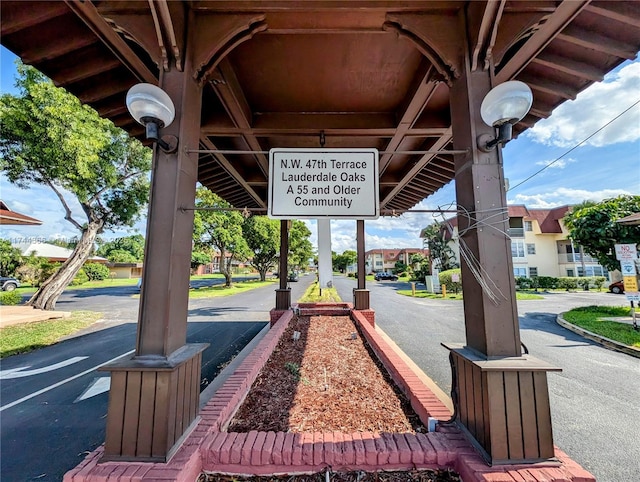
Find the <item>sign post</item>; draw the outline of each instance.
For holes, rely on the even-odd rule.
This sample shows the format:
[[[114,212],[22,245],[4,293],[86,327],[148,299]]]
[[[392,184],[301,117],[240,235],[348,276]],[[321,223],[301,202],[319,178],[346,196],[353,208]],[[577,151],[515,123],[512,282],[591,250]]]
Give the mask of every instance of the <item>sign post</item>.
[[[616,257],[620,262],[625,294],[630,303],[632,319],[632,325],[635,330],[639,330],[634,306],[634,301],[640,301],[640,294],[638,284],[638,277],[636,267],[636,263],[638,256],[635,244],[615,244],[615,249]]]

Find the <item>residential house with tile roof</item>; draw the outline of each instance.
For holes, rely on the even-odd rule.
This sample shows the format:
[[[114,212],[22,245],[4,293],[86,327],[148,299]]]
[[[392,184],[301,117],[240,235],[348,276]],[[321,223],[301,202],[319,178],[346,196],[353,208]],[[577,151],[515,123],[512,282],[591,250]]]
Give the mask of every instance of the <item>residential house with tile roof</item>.
[[[523,205],[508,205],[509,233],[511,239],[514,276],[551,276],[555,277],[576,276],[602,276],[609,277],[608,271],[598,263],[597,259],[583,252],[581,247],[573,244],[568,237],[568,230],[562,219],[571,207],[566,205],[550,209],[540,209],[528,208]],[[448,236],[451,240],[451,246],[459,264],[459,248],[457,240],[458,227],[457,218],[452,218],[445,221],[443,226]]]

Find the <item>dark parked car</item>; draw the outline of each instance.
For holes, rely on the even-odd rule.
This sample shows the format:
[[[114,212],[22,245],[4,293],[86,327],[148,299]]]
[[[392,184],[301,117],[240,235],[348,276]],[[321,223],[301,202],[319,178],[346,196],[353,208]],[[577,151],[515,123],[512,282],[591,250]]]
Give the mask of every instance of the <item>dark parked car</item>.
[[[298,274],[293,272],[289,274],[287,280],[290,282],[297,282],[298,280]]]
[[[20,285],[19,281],[17,279],[10,277],[0,277],[0,286],[3,292],[4,291],[12,291],[19,287]]]
[[[392,273],[388,272],[379,272],[374,275],[374,278],[376,281],[389,280],[395,281],[398,280],[398,277]]]
[[[610,284],[608,288],[611,293],[619,294],[623,294],[624,292],[624,286],[623,281],[617,281],[611,284]]]

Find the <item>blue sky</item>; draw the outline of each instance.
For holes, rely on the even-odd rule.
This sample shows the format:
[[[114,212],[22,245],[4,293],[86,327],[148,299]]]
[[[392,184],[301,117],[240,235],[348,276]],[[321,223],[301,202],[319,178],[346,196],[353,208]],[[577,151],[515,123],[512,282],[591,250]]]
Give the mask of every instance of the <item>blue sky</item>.
[[[626,62],[605,77],[603,82],[595,84],[580,94],[575,101],[568,101],[555,110],[549,119],[543,120],[508,144],[503,151],[505,176],[512,187],[506,195],[510,204],[523,204],[532,208],[547,208],[590,200],[598,201],[621,194],[640,194],[640,102],[640,57],[632,61]],[[65,220],[62,205],[48,188],[36,186],[28,190],[18,189],[0,175],[0,197],[14,210],[43,220],[42,226],[22,227],[0,226],[0,237],[6,239],[39,237],[44,239],[71,238],[78,234],[77,230]],[[432,215],[423,213],[408,213],[400,217],[366,221],[366,249],[413,247],[421,247],[419,231],[433,221]],[[340,253],[347,249],[355,249],[355,221],[332,221],[332,250]],[[15,55],[0,46],[0,91],[14,93]],[[421,202],[415,209],[450,209],[455,203],[455,186],[451,183]],[[135,228],[103,233],[103,238],[109,239],[145,231],[145,224],[142,220]],[[635,106],[600,132],[567,154],[573,148],[635,103]],[[521,183],[553,160],[554,164],[525,182]],[[315,222],[311,221],[312,243],[316,241]]]

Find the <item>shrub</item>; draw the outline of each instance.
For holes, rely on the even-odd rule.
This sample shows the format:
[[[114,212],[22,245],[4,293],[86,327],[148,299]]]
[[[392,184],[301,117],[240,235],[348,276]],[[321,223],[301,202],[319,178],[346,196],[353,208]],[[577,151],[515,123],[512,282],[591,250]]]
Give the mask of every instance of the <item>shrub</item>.
[[[31,255],[26,259],[24,264],[18,268],[16,275],[21,281],[34,287],[38,287],[56,271],[60,267],[61,263],[53,263],[44,258]]]
[[[22,299],[22,295],[16,291],[10,291],[6,292],[2,291],[4,292],[0,292],[0,305],[16,305],[20,303]]]
[[[541,289],[554,289],[558,287],[558,282],[559,282],[558,278],[554,277],[546,276],[539,276],[537,277],[538,281],[538,287]]]
[[[558,288],[567,290],[567,291],[571,289],[577,289],[578,287],[578,279],[574,277],[562,277],[558,279]]]
[[[594,287],[598,289],[599,292],[602,288],[606,280],[606,278],[605,277],[597,276],[598,277],[594,277],[593,280]]]
[[[461,268],[451,269],[452,270],[443,271],[439,273],[439,280],[441,285],[446,285],[448,291],[452,291],[457,294],[462,288]],[[452,278],[457,273],[459,281],[455,283]]]
[[[577,283],[579,286],[585,290],[588,290],[593,278],[589,277],[582,277],[578,278]]]
[[[524,290],[531,289],[532,287],[532,280],[533,279],[522,276],[518,277],[516,277],[515,282],[516,280],[516,285],[517,289]]]
[[[110,272],[108,267],[102,264],[98,263],[88,263],[83,266],[83,270],[91,281],[98,281],[108,279],[110,276]]]
[[[89,278],[85,272],[84,269],[80,269],[76,275],[71,283],[72,287],[73,286],[81,285],[89,281]]]

